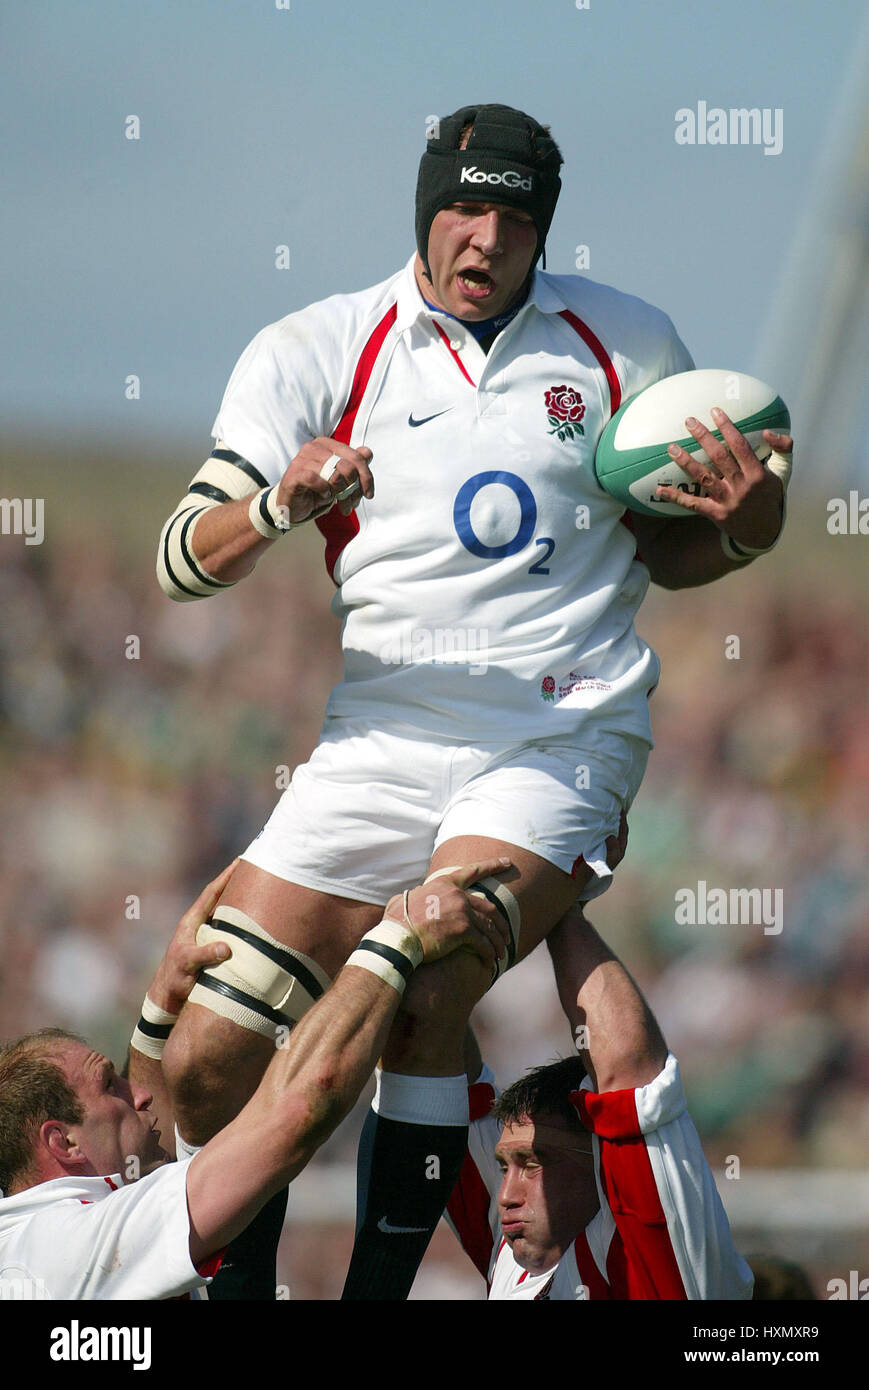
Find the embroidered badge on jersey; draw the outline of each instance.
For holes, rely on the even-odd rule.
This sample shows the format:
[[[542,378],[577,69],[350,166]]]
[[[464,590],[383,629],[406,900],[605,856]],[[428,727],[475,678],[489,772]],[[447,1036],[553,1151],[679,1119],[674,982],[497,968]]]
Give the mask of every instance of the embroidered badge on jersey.
[[[581,422],[586,412],[586,406],[579,391],[562,383],[545,391],[545,404],[549,422],[552,427],[548,433],[557,435],[562,443],[576,435],[583,436],[585,431]]]

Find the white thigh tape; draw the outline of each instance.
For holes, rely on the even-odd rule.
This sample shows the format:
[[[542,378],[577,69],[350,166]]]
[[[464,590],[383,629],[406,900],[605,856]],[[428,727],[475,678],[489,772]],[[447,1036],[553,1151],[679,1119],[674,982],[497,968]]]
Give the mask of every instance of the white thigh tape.
[[[483,897],[494,904],[508,923],[510,930],[510,941],[507,948],[507,955],[498,959],[496,963],[493,981],[515,964],[521,925],[521,911],[516,897],[506,885],[495,877],[487,877],[472,884],[467,891],[473,896]],[[452,866],[445,868],[440,868],[428,876],[424,882],[455,872],[463,866]]]
[[[199,926],[196,944],[204,945],[214,941],[224,941],[232,949],[232,958],[202,972],[189,996],[190,1000],[236,1022],[240,1026],[274,1039],[277,1026],[297,1023],[331,984],[330,977],[310,958],[276,940],[240,909],[220,905],[216,910],[211,922]]]

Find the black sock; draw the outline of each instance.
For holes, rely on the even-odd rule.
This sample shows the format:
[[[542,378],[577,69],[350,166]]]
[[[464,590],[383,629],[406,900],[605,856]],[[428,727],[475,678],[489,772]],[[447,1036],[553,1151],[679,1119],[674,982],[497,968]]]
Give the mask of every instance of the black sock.
[[[288,1189],[284,1188],[267,1203],[242,1233],[228,1246],[221,1266],[208,1289],[208,1301],[274,1301],[276,1297],[276,1257],[287,1205]]]
[[[357,1235],[342,1298],[346,1300],[406,1300],[434,1230],[459,1177],[467,1146],[467,1126],[416,1124],[387,1119],[371,1111],[360,1142],[357,1224]]]

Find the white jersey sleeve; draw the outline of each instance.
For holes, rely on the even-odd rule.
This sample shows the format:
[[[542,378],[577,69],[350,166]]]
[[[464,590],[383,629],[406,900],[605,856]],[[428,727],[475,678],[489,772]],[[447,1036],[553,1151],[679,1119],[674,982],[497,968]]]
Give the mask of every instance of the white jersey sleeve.
[[[214,437],[255,465],[271,485],[279,482],[303,444],[317,437],[332,437],[353,389],[355,362],[390,300],[390,289],[397,276],[382,284],[354,295],[336,295],[295,312],[263,329],[244,350],[233,371],[212,429]]]
[[[594,1274],[580,1254],[590,1251],[598,1273],[609,1285],[609,1297],[623,1299],[750,1300],[754,1283],[749,1267],[734,1247],[729,1224],[696,1130],[687,1109],[677,1060],[670,1054],[662,1072],[646,1087],[598,1094],[585,1087],[573,1097],[581,1120],[594,1133],[599,1154],[598,1175],[601,1208],[574,1249],[579,1269],[587,1268],[591,1288]]]
[[[189,1161],[167,1164],[138,1181],[121,1186],[118,1178],[62,1178],[36,1186],[0,1201],[0,1286],[23,1285],[25,1296],[56,1300],[159,1300],[182,1296],[206,1284],[217,1265],[198,1271],[190,1259],[186,1180]]]

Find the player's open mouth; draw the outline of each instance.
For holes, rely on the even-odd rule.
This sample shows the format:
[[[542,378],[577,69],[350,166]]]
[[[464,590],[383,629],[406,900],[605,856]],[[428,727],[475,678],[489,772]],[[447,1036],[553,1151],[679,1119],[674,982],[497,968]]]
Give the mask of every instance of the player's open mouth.
[[[459,273],[457,278],[463,294],[472,299],[484,299],[494,292],[495,284],[492,278],[487,272],[474,268],[468,268]]]

